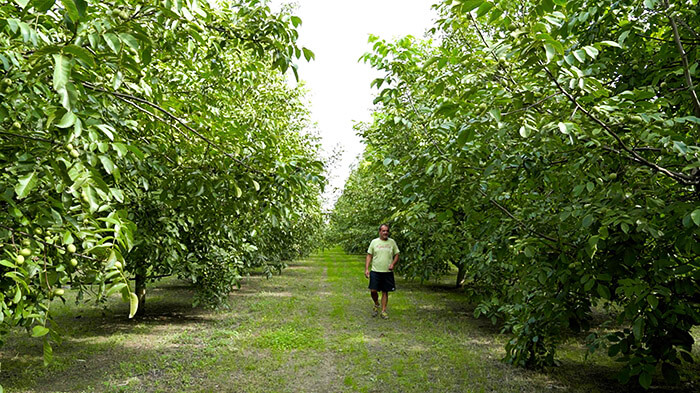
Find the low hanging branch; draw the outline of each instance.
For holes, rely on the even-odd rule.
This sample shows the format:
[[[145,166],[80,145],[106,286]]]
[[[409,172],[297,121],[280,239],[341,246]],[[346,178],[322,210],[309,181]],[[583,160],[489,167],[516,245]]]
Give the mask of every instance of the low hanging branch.
[[[0,228],[3,228],[11,232],[20,234],[21,235],[32,238],[36,241],[41,243],[47,246],[51,246],[60,250],[67,251],[65,247],[58,245],[49,243],[33,235],[17,229],[0,224]],[[77,253],[72,254],[88,260],[97,261],[98,259],[85,254]]]
[[[479,189],[479,193],[483,196],[488,199],[488,201],[517,223],[517,225],[523,228],[532,234],[541,238],[558,244],[561,243],[557,239],[537,231],[531,228],[524,223],[516,217],[506,208],[493,199],[488,197],[488,196],[484,191]],[[549,244],[547,244],[551,247],[555,249],[559,249]]]
[[[124,98],[120,96],[115,96],[120,100],[132,106],[138,110],[159,121],[168,124],[166,120],[140,106],[132,101],[128,99]],[[174,127],[177,131],[183,135],[189,142],[193,142],[189,135],[177,127]]]
[[[96,86],[88,82],[83,82],[84,86],[92,90],[109,94],[114,96],[126,102],[142,111],[167,124],[170,124],[163,119],[140,107],[133,102],[129,101],[135,101],[149,106],[163,113],[212,147],[234,161],[252,172],[259,173],[261,172],[251,167],[233,155],[225,151],[225,149],[209,139],[187,124],[181,119],[169,111],[150,101],[132,95],[106,90]],[[172,127],[180,132],[184,134],[184,132],[177,127]]]
[[[17,134],[9,132],[1,132],[0,130],[0,135],[5,135],[13,137],[26,139],[44,142],[54,144],[58,144],[57,142],[47,139],[38,137],[34,137],[25,135]]]
[[[575,97],[565,90],[551,72],[544,64],[540,64],[547,74],[557,87],[567,98],[571,102],[575,105],[577,109],[581,111],[594,122],[599,125],[611,136],[615,139],[622,149],[629,154],[631,159],[656,171],[662,173],[683,184],[688,185],[699,185],[700,181],[687,175],[664,168],[647,160],[638,154],[635,150],[628,147],[622,140],[609,126],[599,119],[589,111],[579,104]]]

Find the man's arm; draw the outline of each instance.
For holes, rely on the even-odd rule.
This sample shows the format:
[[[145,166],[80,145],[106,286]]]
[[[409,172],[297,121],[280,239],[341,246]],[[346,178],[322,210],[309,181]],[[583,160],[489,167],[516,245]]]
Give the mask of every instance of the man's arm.
[[[395,266],[399,259],[399,253],[395,254],[392,262],[389,266],[388,268],[389,270],[393,270]]]
[[[372,254],[368,254],[370,253],[366,254],[366,265],[365,274],[366,278],[369,278],[370,273],[369,272],[370,265],[372,260]]]

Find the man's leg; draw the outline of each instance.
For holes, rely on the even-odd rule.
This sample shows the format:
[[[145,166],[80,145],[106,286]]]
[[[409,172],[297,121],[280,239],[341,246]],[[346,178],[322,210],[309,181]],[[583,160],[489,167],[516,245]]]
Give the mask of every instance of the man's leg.
[[[381,302],[382,312],[386,312],[387,305],[388,301],[388,292],[384,291],[383,290],[382,295]]]
[[[371,290],[371,296],[374,302],[373,310],[372,313],[372,317],[376,317],[379,313],[380,309],[380,306],[378,302],[378,294],[376,290]]]

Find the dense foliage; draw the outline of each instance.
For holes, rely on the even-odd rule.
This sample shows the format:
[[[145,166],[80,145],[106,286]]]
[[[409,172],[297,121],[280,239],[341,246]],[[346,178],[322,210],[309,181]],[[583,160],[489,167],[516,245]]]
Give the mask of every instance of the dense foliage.
[[[0,336],[13,326],[23,326],[34,336],[44,338],[46,360],[51,356],[50,339],[59,340],[50,322],[50,300],[63,295],[65,284],[97,299],[120,291],[131,304],[131,314],[144,308],[146,282],[171,274],[191,281],[198,291],[197,302],[216,304],[223,300],[242,275],[258,267],[270,272],[281,269],[284,261],[310,250],[320,219],[319,195],[325,181],[316,138],[305,132],[309,118],[300,89],[288,87],[283,74],[290,68],[296,73],[294,59],[314,57],[312,52],[295,44],[300,19],[284,11],[278,14],[257,0],[231,2],[118,0],[110,3],[81,0],[16,0],[0,6],[0,278]]]
[[[362,162],[354,170],[332,216],[345,249],[360,252],[380,221],[389,220],[403,254],[399,270],[408,277],[429,278],[449,269],[449,262],[458,265],[467,296],[477,304],[476,315],[488,317],[513,336],[506,346],[506,360],[517,365],[539,367],[555,364],[555,348],[564,331],[589,331],[593,307],[607,309],[607,329],[591,333],[591,350],[602,347],[625,365],[619,376],[622,383],[632,380],[647,389],[658,370],[669,383],[680,380],[677,366],[692,359],[690,329],[700,323],[700,102],[697,97],[700,32],[700,8],[697,1],[620,1],[574,0],[516,1],[445,0],[436,6],[441,16],[427,40],[420,41],[407,37],[391,43],[372,36],[373,51],[363,58],[386,75],[372,83],[380,88],[373,122],[361,131],[367,146]]]

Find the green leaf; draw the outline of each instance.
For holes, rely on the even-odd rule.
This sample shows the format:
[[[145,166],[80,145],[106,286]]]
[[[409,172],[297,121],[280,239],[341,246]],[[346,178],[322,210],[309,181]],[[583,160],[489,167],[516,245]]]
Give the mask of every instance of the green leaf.
[[[490,110],[489,109],[489,113],[493,118],[493,119],[500,123],[501,119],[501,113],[499,109],[495,108]]]
[[[123,42],[129,47],[136,51],[138,51],[139,47],[139,42],[135,37],[128,33],[119,33],[119,37],[121,40]]]
[[[599,295],[603,298],[607,300],[611,300],[611,293],[608,287],[599,283],[596,288]]]
[[[121,282],[110,287],[105,294],[106,297],[108,297],[117,292],[118,291],[120,291],[128,286],[126,285],[128,284]]]
[[[80,16],[78,9],[74,1],[72,0],[61,0],[62,3],[71,21],[76,22],[79,20],[79,16]]]
[[[17,266],[9,261],[4,259],[2,260],[0,260],[0,265],[2,265],[11,268],[9,269],[13,269],[17,268]]]
[[[578,61],[582,63],[585,62],[585,58],[586,54],[583,50],[579,49],[580,50],[573,51],[573,55]]]
[[[102,35],[108,47],[116,54],[118,54],[121,48],[121,42],[117,36],[115,34],[111,33],[106,33]]]
[[[647,301],[653,310],[654,309],[658,306],[659,301],[658,300],[654,295],[651,294],[647,296]]]
[[[519,134],[524,138],[525,138],[529,137],[530,133],[531,133],[529,128],[524,126],[521,126],[519,130]]]
[[[57,90],[64,88],[69,80],[71,69],[71,64],[69,59],[61,54],[53,54],[54,61],[53,86],[55,90],[59,91]]]
[[[570,134],[571,130],[573,130],[575,126],[573,123],[565,122],[559,122],[558,125],[559,130],[564,134]]]
[[[36,2],[35,0],[33,5],[36,11],[43,13],[47,11],[55,4],[55,0],[37,0]]]
[[[457,146],[460,148],[464,146],[468,141],[472,140],[472,139],[474,135],[474,131],[472,127],[462,127],[459,132],[457,139]]]
[[[235,187],[234,185],[236,197],[239,198],[242,196],[242,190],[236,185]]]
[[[647,389],[651,386],[652,379],[652,375],[649,373],[645,371],[641,372],[638,379],[639,383],[642,388]]]
[[[600,43],[607,46],[613,46],[611,47],[621,48],[620,44],[618,42],[607,40],[603,41],[600,42]]]
[[[29,0],[14,0],[16,4],[18,4],[21,8],[25,8],[26,6],[29,2]]]
[[[32,331],[32,337],[41,337],[49,333],[50,329],[40,325],[35,325]]]
[[[586,46],[582,48],[586,53],[587,55],[593,59],[595,59],[599,53],[598,49],[595,48],[591,46]]]
[[[556,53],[554,46],[548,43],[546,43],[545,42],[544,47],[546,54],[547,61],[548,63],[555,57]]]
[[[99,129],[112,141],[114,140],[114,136],[113,133],[115,132],[114,128],[109,125],[103,124],[99,124],[95,126]]]
[[[590,214],[589,214],[585,216],[582,221],[582,225],[584,228],[588,227],[592,224],[593,220],[593,216]]]
[[[643,335],[644,321],[641,317],[635,320],[635,321],[632,328],[633,334],[636,340],[641,340]]]
[[[78,11],[80,17],[84,17],[87,10],[88,5],[86,1],[87,0],[74,0],[74,2]]]
[[[302,19],[297,16],[291,16],[291,20],[292,24],[295,28],[302,24]]]
[[[484,1],[485,0],[469,0],[462,2],[461,9],[462,12],[470,12],[480,6]]]
[[[110,188],[110,192],[118,202],[123,203],[125,199],[122,190],[115,188]]]
[[[31,173],[26,175],[18,179],[18,183],[14,188],[16,194],[19,199],[22,199],[28,196],[31,191],[37,186],[38,182],[38,176],[35,171]]]
[[[108,174],[112,174],[115,168],[114,164],[108,156],[104,155],[100,155],[99,158],[104,168]]]
[[[19,25],[20,21],[16,19],[12,18],[7,18],[6,21],[10,29],[10,30],[13,34],[17,32],[19,29]]]
[[[70,54],[74,56],[88,65],[88,66],[93,68],[97,66],[92,55],[89,51],[81,47],[72,44],[63,48],[63,52]]]
[[[310,61],[311,59],[315,59],[315,54],[310,50],[304,47],[302,49],[304,57],[307,61]]]
[[[16,291],[14,296],[12,302],[16,304],[20,302],[22,298],[22,293],[20,288],[17,284],[16,286]]]
[[[256,191],[259,191],[260,190],[260,186],[258,182],[254,180],[252,180],[252,182]]]
[[[68,128],[74,125],[76,121],[77,117],[76,116],[73,112],[69,111],[67,111],[62,117],[60,121],[56,125],[56,127],[61,128]]]
[[[476,13],[477,17],[481,17],[487,13],[492,9],[494,5],[487,1],[481,4],[478,9]]]
[[[149,65],[152,59],[152,47],[150,44],[146,44],[143,48],[139,53],[139,58],[142,65]]]
[[[129,300],[130,308],[129,319],[133,318],[136,313],[137,312],[139,303],[138,298],[136,294],[132,292],[130,292],[130,302]]]
[[[52,362],[53,358],[53,353],[52,348],[48,339],[45,338],[43,342],[43,358],[44,366],[47,366]]]
[[[698,226],[700,226],[700,208],[695,210],[694,210],[690,215],[693,222]]]

